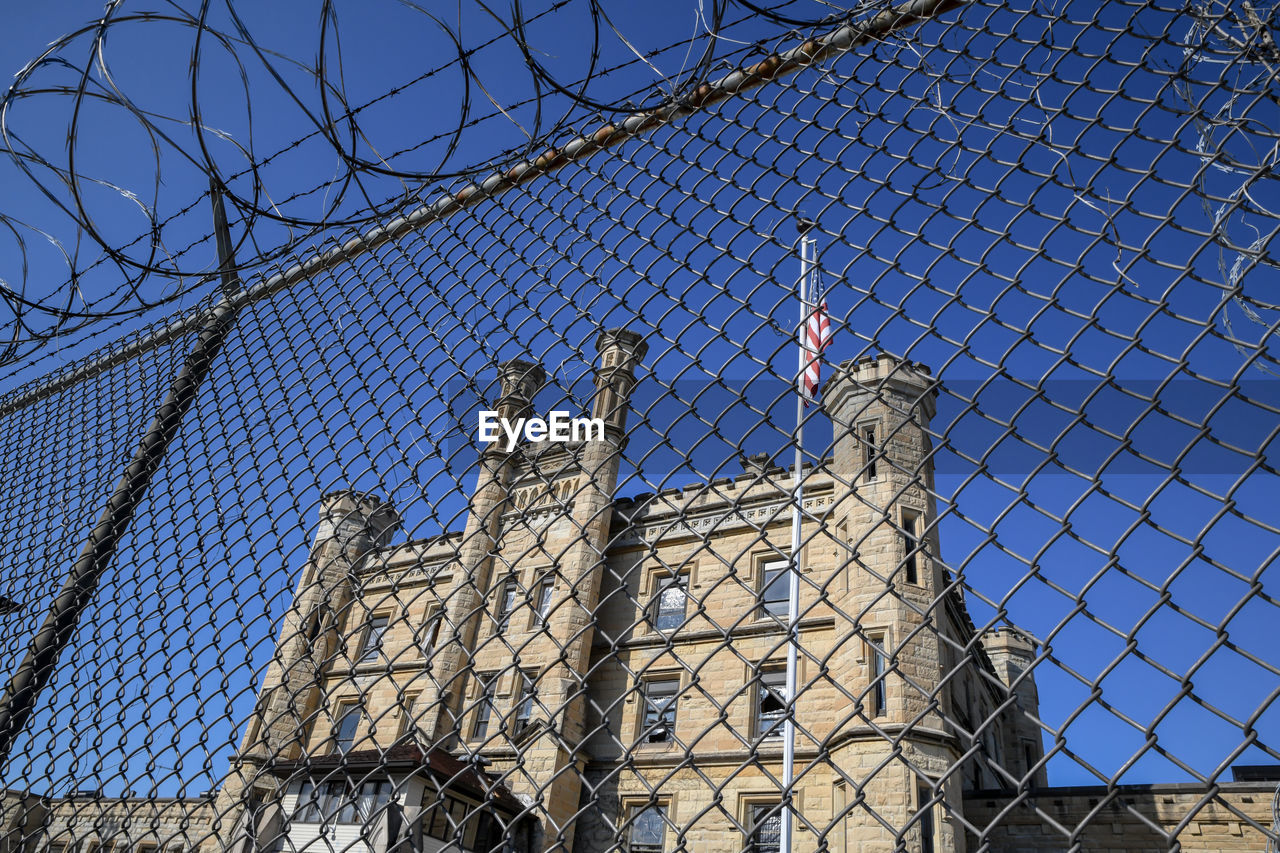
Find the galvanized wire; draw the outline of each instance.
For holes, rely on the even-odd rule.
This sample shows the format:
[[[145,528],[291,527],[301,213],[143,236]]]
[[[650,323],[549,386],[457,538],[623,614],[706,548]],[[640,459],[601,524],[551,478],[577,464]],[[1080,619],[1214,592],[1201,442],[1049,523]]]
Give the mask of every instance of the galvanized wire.
[[[601,3],[584,7],[595,36],[583,84],[561,79],[526,32],[581,10],[516,6],[489,49],[515,50],[548,117],[521,144],[496,148],[466,110],[432,170],[364,156],[338,85],[321,84],[315,134],[343,156],[341,177],[305,172],[294,187],[410,179],[424,184],[281,219],[210,157],[192,157],[194,171],[227,180],[242,291],[215,295],[213,238],[193,228],[181,263],[140,262],[130,246],[103,246],[127,283],[78,315],[52,296],[15,313],[3,418],[6,491],[3,671],[12,676],[169,384],[213,311],[235,306],[235,324],[9,753],[0,815],[9,843],[34,849],[383,850],[773,850],[789,802],[799,850],[1241,850],[1273,845],[1280,663],[1274,652],[1277,473],[1269,452],[1277,433],[1275,272],[1277,116],[1275,13],[1269,6],[1026,1],[816,10],[737,3],[699,7],[705,26],[640,49]],[[804,411],[802,552],[790,551],[796,399],[797,219],[808,219],[836,339],[824,355],[822,396]],[[480,414],[599,416],[603,433],[568,443],[480,441]],[[799,569],[798,690],[787,695],[784,579]],[[160,271],[195,276],[163,300],[139,287]],[[783,785],[781,721],[795,726],[795,784]],[[85,352],[110,321],[132,327],[105,351]],[[204,9],[171,16],[193,32],[217,34]],[[265,156],[254,154],[248,184],[265,187]],[[456,62],[484,81],[463,38]],[[156,319],[181,294],[197,307]],[[246,58],[263,39],[229,39]]]

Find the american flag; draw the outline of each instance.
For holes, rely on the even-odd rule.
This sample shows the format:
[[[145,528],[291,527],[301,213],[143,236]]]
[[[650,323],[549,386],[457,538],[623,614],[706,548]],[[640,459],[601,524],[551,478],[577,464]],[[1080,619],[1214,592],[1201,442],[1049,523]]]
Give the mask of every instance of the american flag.
[[[810,303],[813,307],[801,335],[801,343],[805,367],[801,380],[801,393],[807,403],[814,400],[820,387],[821,361],[823,351],[830,345],[833,335],[826,299],[825,288],[820,274],[816,270],[813,274],[814,285]]]

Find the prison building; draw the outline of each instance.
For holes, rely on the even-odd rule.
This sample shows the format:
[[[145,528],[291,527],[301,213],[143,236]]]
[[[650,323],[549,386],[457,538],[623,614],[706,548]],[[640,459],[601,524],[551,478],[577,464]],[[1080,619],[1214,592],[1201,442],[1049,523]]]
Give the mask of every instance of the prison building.
[[[419,851],[773,851],[779,849],[784,720],[795,711],[795,851],[1055,851],[1076,842],[1083,850],[1166,851],[1173,837],[1183,850],[1254,850],[1263,846],[1274,782],[1047,788],[1034,666],[1042,654],[1033,638],[1009,624],[978,631],[940,554],[928,426],[934,413],[933,384],[925,368],[886,356],[841,363],[827,383],[822,403],[835,426],[831,453],[803,470],[797,695],[791,703],[785,681],[793,471],[749,458],[740,475],[623,499],[616,496],[629,404],[646,347],[635,334],[616,329],[601,334],[591,413],[607,424],[601,442],[485,446],[462,532],[395,543],[400,521],[393,507],[373,496],[344,490],[324,497],[317,532],[233,764],[218,791],[188,799],[4,791],[0,845],[24,853],[411,853]],[[514,360],[500,366],[498,412],[509,419],[528,415],[545,374],[536,364]]]
[[[646,347],[636,334],[615,329],[601,334],[591,414],[607,426],[601,441],[525,444],[508,451],[505,438],[484,449],[463,532],[392,545],[398,519],[386,502],[348,490],[325,497],[319,531],[239,756],[217,800],[221,832],[274,849],[443,849],[486,850],[505,837],[519,850],[669,850],[772,850],[780,833],[787,611],[793,472],[753,459],[742,475],[627,499],[615,499],[631,394]],[[805,468],[795,738],[796,849],[815,849],[820,835],[836,850],[891,849],[900,826],[911,850],[960,850],[965,791],[1042,786],[1044,778],[1031,640],[1010,628],[979,636],[939,555],[927,425],[933,412],[933,381],[922,367],[884,356],[841,365],[826,387],[823,404],[837,426],[832,455]],[[510,419],[528,416],[545,373],[534,363],[501,364],[499,414]]]

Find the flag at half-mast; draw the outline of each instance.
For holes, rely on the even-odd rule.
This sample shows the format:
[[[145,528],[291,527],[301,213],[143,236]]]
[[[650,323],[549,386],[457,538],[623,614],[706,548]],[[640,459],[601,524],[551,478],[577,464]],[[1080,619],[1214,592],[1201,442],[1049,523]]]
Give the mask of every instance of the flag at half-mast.
[[[807,403],[815,399],[821,384],[821,364],[823,351],[831,344],[833,333],[826,298],[826,289],[820,273],[815,270],[811,275],[813,285],[810,298],[807,300],[810,306],[807,322],[801,332],[801,343],[805,367],[801,379],[801,393]]]

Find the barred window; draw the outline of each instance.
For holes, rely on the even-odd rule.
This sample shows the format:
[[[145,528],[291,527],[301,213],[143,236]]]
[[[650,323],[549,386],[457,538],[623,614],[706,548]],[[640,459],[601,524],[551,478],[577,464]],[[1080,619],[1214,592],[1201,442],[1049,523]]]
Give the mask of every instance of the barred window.
[[[781,853],[781,803],[769,803],[767,804],[755,804],[751,806],[748,848],[748,853]]]

